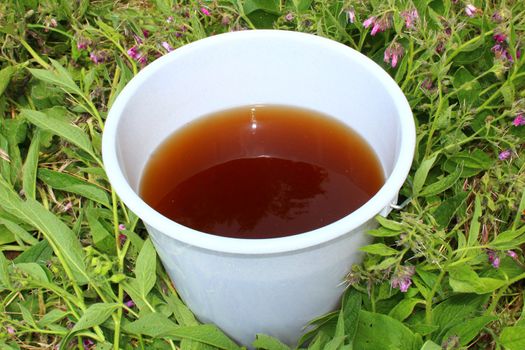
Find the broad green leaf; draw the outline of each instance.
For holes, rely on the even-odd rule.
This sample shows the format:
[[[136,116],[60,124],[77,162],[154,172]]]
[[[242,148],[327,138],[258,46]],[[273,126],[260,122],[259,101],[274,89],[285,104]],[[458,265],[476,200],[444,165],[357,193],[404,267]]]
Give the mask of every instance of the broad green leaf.
[[[59,321],[65,317],[70,313],[59,309],[53,309],[50,311],[41,318],[40,319],[37,323],[40,329],[48,326],[49,325]]]
[[[10,214],[17,217],[41,231],[53,248],[54,252],[59,258],[66,269],[70,271],[76,282],[80,284],[86,284],[89,278],[85,268],[84,257],[84,253],[78,240],[74,233],[59,219],[54,214],[49,211],[40,203],[29,198],[25,202],[4,182],[0,180],[0,206]]]
[[[294,8],[295,6],[296,11],[300,12],[305,11],[310,8],[311,4],[312,4],[313,0],[293,0]]]
[[[434,212],[433,215],[436,221],[441,228],[446,227],[464,203],[468,196],[468,192],[460,192],[455,195],[444,200]]]
[[[439,345],[430,340],[429,340],[425,342],[421,348],[421,350],[442,350],[442,347]]]
[[[9,84],[12,76],[16,70],[16,68],[12,66],[8,66],[0,70],[0,95],[1,97]]]
[[[194,326],[182,326],[170,331],[168,335],[176,338],[185,339],[189,339],[201,342],[215,347],[220,349],[231,350],[240,350],[240,348],[220,330],[215,325],[207,324]]]
[[[479,277],[477,273],[466,264],[454,267],[449,272],[449,284],[454,291],[460,293],[469,293],[484,294],[489,293],[503,286],[507,283],[506,281],[492,278],[483,277]]]
[[[514,327],[504,327],[500,335],[499,342],[503,346],[508,350],[521,350],[525,349],[525,326],[516,326]]]
[[[11,243],[16,241],[15,235],[7,228],[4,226],[0,226],[0,246],[3,245]]]
[[[503,250],[511,249],[519,247],[521,244],[525,243],[525,225],[519,229],[515,230],[511,230],[500,233],[493,241],[489,243],[489,246],[494,249],[498,249]]]
[[[375,237],[392,237],[397,236],[401,234],[401,231],[395,231],[382,227],[377,228],[379,229],[368,230],[367,233],[368,234]]]
[[[53,250],[48,241],[44,239],[23,252],[18,256],[14,260],[15,263],[37,263],[43,265],[47,263],[52,256]]]
[[[115,241],[113,235],[110,234],[98,220],[98,216],[94,208],[90,208],[86,210],[86,216],[90,230],[91,235],[93,240],[93,244],[99,249],[107,253],[115,253]]]
[[[458,167],[454,173],[443,178],[427,186],[421,191],[420,196],[426,197],[429,196],[434,196],[443,192],[453,186],[457,182],[461,175],[462,169]]]
[[[189,309],[178,297],[177,295],[171,294],[164,297],[168,304],[178,324],[184,326],[191,326],[199,324],[192,312]]]
[[[156,281],[156,253],[153,245],[151,239],[145,241],[136,261],[135,272],[136,277],[135,281],[137,284],[137,288],[140,294],[145,298],[154,286]]]
[[[345,340],[345,336],[344,335],[342,336],[336,336],[331,339],[323,348],[323,350],[342,350],[343,344]]]
[[[243,5],[244,13],[249,14],[255,11],[261,10],[262,11],[275,14],[279,14],[280,10],[279,1],[277,0],[245,0]]]
[[[105,320],[109,318],[114,311],[120,306],[115,303],[95,303],[90,306],[82,315],[81,317],[75,325],[71,330],[71,333],[82,330],[90,328],[102,324]]]
[[[35,199],[36,185],[36,176],[38,165],[39,160],[40,138],[40,131],[37,130],[34,134],[22,169],[22,186],[26,197],[30,198]]]
[[[256,339],[252,344],[253,347],[258,349],[273,350],[290,350],[290,347],[286,345],[279,340],[273,337],[263,334],[257,334]]]
[[[44,270],[40,265],[36,263],[31,262],[29,263],[19,263],[15,265],[17,269],[21,270],[23,272],[28,275],[31,279],[38,281],[45,282],[49,282],[48,276]]]
[[[384,217],[380,215],[375,215],[375,220],[384,228],[392,231],[396,231],[401,232],[405,230],[404,226],[400,223],[392,220],[387,219]]]
[[[29,325],[35,328],[37,328],[36,322],[35,321],[31,313],[25,306],[20,303],[18,303],[18,306],[21,312],[23,320]]]
[[[370,254],[384,256],[389,256],[394,255],[398,253],[398,251],[394,249],[389,247],[382,243],[375,243],[377,244],[373,244],[362,247],[359,249],[362,251]]]
[[[342,314],[344,318],[344,334],[346,335],[345,342],[352,342],[355,338],[358,326],[359,318],[359,314],[361,309],[362,303],[362,299],[361,294],[352,288],[346,292],[343,298],[342,305]]]
[[[354,349],[391,349],[416,350],[420,348],[422,343],[409,328],[399,321],[386,315],[361,310],[359,316],[359,323],[357,333],[353,343]]]
[[[73,80],[69,72],[56,61],[50,58],[50,60],[54,68],[54,71],[52,71],[41,69],[33,69],[29,68],[29,70],[33,76],[40,80],[57,86],[63,89],[67,92],[74,94],[81,95],[82,92]]]
[[[153,337],[158,337],[163,336],[173,331],[179,327],[172,321],[166,316],[160,313],[153,312],[145,314],[140,317],[135,321],[124,326],[124,328],[127,332],[137,334],[141,334]]]
[[[411,315],[415,306],[419,303],[424,304],[424,300],[410,298],[408,299],[404,299],[394,306],[389,313],[389,316],[397,320],[402,321]]]
[[[9,289],[11,288],[11,282],[9,276],[8,265],[9,263],[5,256],[3,252],[0,251],[0,290],[2,286],[3,286]]]
[[[470,152],[460,152],[456,153],[444,162],[442,166],[442,169],[450,173],[454,173],[458,167],[462,167],[462,172],[460,177],[463,178],[474,176],[484,170],[489,170],[493,163],[494,163],[494,159],[492,158],[486,153],[479,149],[475,149],[474,151]]]
[[[432,311],[432,318],[433,324],[439,327],[440,338],[444,335],[446,331],[455,325],[463,322],[471,318],[482,309],[482,305],[488,300],[489,295],[463,294],[458,294],[450,297],[438,304]],[[434,336],[433,339],[437,339]]]
[[[67,122],[59,120],[55,118],[50,118],[47,114],[40,111],[25,109],[21,109],[20,115],[28,120],[39,128],[50,131],[59,136],[67,140],[89,154],[95,159],[97,159],[92,147],[91,142],[87,134],[80,128]]]
[[[469,344],[483,329],[488,323],[498,319],[497,317],[493,316],[479,316],[481,317],[469,318],[467,322],[462,322],[450,328],[446,333],[443,339],[447,339],[451,336],[459,336],[459,341],[461,346],[465,346]]]
[[[91,184],[80,178],[68,174],[47,169],[40,169],[38,172],[38,178],[42,181],[55,189],[69,192],[77,194],[101,204],[110,209],[110,204],[108,195],[106,191],[95,185]]]
[[[413,182],[412,192],[414,197],[418,196],[426,181],[429,172],[437,158],[438,155],[435,155],[434,157],[424,160],[416,171]]]
[[[15,235],[15,238],[17,238],[29,244],[33,245],[38,243],[38,240],[32,236],[32,235],[19,225],[16,223],[12,221],[5,218],[0,218],[0,224],[4,225],[7,229]]]

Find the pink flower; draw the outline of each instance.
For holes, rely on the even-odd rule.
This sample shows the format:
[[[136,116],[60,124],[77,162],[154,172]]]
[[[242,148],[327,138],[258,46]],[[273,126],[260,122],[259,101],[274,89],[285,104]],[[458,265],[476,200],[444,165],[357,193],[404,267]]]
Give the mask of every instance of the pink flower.
[[[425,78],[421,84],[421,88],[428,91],[432,90],[433,86],[432,80],[428,78]]]
[[[368,28],[373,24],[376,22],[376,17],[370,17],[363,22],[363,26],[364,28]]]
[[[118,227],[119,230],[121,231],[126,229],[126,226],[123,224],[119,224]]]
[[[401,18],[402,16],[405,20],[405,24],[406,28],[412,28],[414,27],[414,23],[419,17],[418,13],[416,9],[411,10],[403,11],[401,14]]]
[[[170,52],[174,50],[174,48],[167,42],[162,42],[161,44],[164,49],[168,52]]]
[[[137,47],[135,46],[133,46],[127,50],[127,54],[133,59],[135,60],[139,57],[139,53]]]
[[[83,341],[83,346],[84,350],[88,350],[92,349],[92,346],[95,345],[94,341],[88,338],[84,338]]]
[[[142,31],[144,37],[147,38],[149,37],[150,32],[148,30],[144,29]]]
[[[508,256],[515,260],[519,259],[518,258],[517,253],[512,250],[508,250],[507,253]]]
[[[377,21],[373,26],[371,31],[371,35],[374,36],[379,32],[381,31],[381,26]]]
[[[286,14],[284,18],[285,18],[285,20],[289,22],[293,20],[294,18],[294,17],[293,13],[290,12]]]
[[[7,326],[6,329],[8,334],[13,335],[16,333],[14,328],[10,326]]]
[[[127,236],[124,234],[120,233],[118,239],[119,237],[119,242],[121,246],[123,246],[127,239]]]
[[[465,8],[465,13],[466,11],[467,16],[472,17],[474,17],[479,10],[473,5],[471,4],[467,4]]]
[[[504,160],[508,159],[511,155],[511,151],[507,149],[508,150],[505,150],[499,153],[498,158],[500,160]]]
[[[506,39],[507,36],[505,34],[499,33],[497,33],[493,35],[493,39],[498,43],[503,43]]]
[[[384,55],[384,62],[392,64],[391,65],[393,69],[397,66],[399,58],[403,57],[404,51],[404,50],[402,46],[396,42],[394,42],[385,50]]]
[[[135,306],[135,302],[134,304],[133,300],[129,299],[131,300],[129,300],[125,302],[124,301],[124,305],[125,305],[129,308],[131,308]]]
[[[503,20],[503,18],[500,12],[498,11],[497,11],[491,16],[493,17],[491,17],[494,22],[499,23]]]
[[[90,54],[90,59],[93,63],[98,64],[105,62],[106,58],[106,56],[103,52],[99,52],[93,51]]]
[[[523,114],[518,114],[515,118],[512,123],[516,127],[525,125],[525,118]]]
[[[172,23],[174,19],[173,16],[169,16],[166,20],[167,23]]]
[[[495,268],[499,268],[500,264],[500,259],[496,252],[492,250],[487,250],[487,254],[489,263]]]
[[[85,39],[79,39],[77,42],[77,49],[81,50],[83,49],[87,49],[90,43],[90,41]]]
[[[356,18],[354,9],[349,9],[351,10],[347,10],[346,13],[347,14],[348,22],[353,23],[354,23]]]
[[[211,15],[209,11],[209,10],[204,7],[201,7],[200,10],[204,15],[209,16]]]
[[[395,275],[391,281],[391,288],[399,288],[400,291],[404,293],[407,292],[412,283],[411,277],[415,274],[415,266],[400,266]]]

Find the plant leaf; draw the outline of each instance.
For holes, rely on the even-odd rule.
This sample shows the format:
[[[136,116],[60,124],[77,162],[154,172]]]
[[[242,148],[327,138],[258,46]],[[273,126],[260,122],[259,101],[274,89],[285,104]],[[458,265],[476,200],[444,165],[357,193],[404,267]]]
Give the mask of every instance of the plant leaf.
[[[9,84],[12,76],[16,70],[16,68],[12,66],[8,66],[0,70],[0,95],[1,97]]]
[[[421,191],[420,196],[426,197],[429,196],[434,196],[450,188],[457,182],[461,175],[462,169],[458,167],[454,173],[443,178],[427,186]]]
[[[421,348],[421,350],[442,350],[442,347],[439,345],[430,340],[429,340],[425,342]]]
[[[9,289],[12,287],[11,282],[9,276],[8,265],[8,261],[5,256],[3,252],[0,251],[0,290],[2,286],[3,286]]]
[[[105,320],[109,318],[113,311],[119,307],[119,304],[113,303],[96,303],[89,306],[75,325],[71,330],[71,333],[82,330],[90,328],[102,324]]]
[[[467,264],[462,264],[464,265],[453,267],[449,272],[449,284],[455,292],[462,293],[469,293],[484,294],[489,293],[503,286],[507,283],[506,281],[492,278],[483,277],[479,277],[477,273]]]
[[[28,120],[39,128],[50,131],[59,136],[67,140],[92,156],[94,159],[98,159],[95,154],[92,147],[91,142],[87,134],[80,128],[65,121],[50,117],[45,113],[39,111],[27,109],[21,109],[20,115]]]
[[[40,131],[37,130],[34,134],[24,163],[22,169],[22,186],[26,197],[30,198],[35,199],[36,185],[36,176],[38,165],[39,158],[40,140]]]
[[[256,339],[252,344],[253,347],[258,349],[273,350],[290,350],[290,347],[286,345],[279,340],[273,337],[263,334],[257,334]]]
[[[68,174],[47,169],[40,169],[38,172],[38,178],[45,183],[55,189],[74,193],[99,203],[110,209],[109,197],[106,192],[99,187],[79,178]]]
[[[503,328],[502,332],[501,332],[499,340],[500,344],[504,346],[508,350],[521,350],[525,349],[525,326],[516,326],[512,327],[507,327]]]
[[[40,203],[29,198],[24,202],[4,181],[0,180],[0,206],[9,213],[18,217],[42,232],[65,267],[71,271],[72,276],[78,284],[85,284],[89,279],[85,268],[84,259],[84,253],[78,240],[74,233],[59,219],[49,211]]]
[[[15,265],[17,269],[21,270],[34,280],[42,282],[49,282],[48,276],[41,266],[39,264],[32,262],[28,263],[19,263]]]
[[[142,248],[137,258],[135,269],[137,288],[142,297],[145,298],[154,286],[156,281],[156,253],[153,245],[151,239],[147,239],[144,243]]]
[[[422,345],[412,331],[399,321],[386,315],[361,310],[359,316],[359,325],[353,345],[354,349],[401,349],[405,350],[418,349]]]
[[[429,172],[437,158],[437,154],[431,158],[427,159],[422,162],[420,166],[417,170],[414,176],[412,191],[414,197],[418,196],[425,182]]]
[[[469,318],[467,322],[462,322],[455,325],[448,330],[443,338],[443,339],[447,339],[451,336],[459,336],[459,341],[461,346],[465,346],[469,344],[482,330],[488,323],[498,319],[497,317],[493,316],[479,316],[481,317]]]
[[[375,243],[377,244],[373,244],[362,247],[359,249],[362,251],[370,254],[384,256],[389,256],[394,255],[398,253],[398,251],[394,249],[389,247],[382,243]]]
[[[410,298],[408,299],[404,299],[394,306],[389,313],[389,316],[397,320],[402,321],[409,317],[413,311],[414,307],[419,303],[424,303],[424,301],[419,299]]]

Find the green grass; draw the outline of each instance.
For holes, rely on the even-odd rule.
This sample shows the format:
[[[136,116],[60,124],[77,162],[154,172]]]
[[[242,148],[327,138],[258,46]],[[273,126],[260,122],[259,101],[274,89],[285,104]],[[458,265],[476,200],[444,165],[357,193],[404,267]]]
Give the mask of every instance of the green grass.
[[[342,309],[313,321],[316,328],[301,340],[299,348],[324,349],[525,349],[525,322],[524,299],[525,187],[524,126],[518,116],[525,113],[525,4],[521,1],[450,1],[446,0],[368,1],[290,0],[189,1],[159,0],[114,3],[110,1],[17,0],[0,2],[0,293],[0,349],[234,349],[238,347],[212,325],[200,325],[179,298],[156,257],[141,221],[119,201],[106,179],[100,159],[100,140],[108,109],[125,84],[147,63],[166,53],[163,41],[175,48],[198,39],[226,31],[270,27],[307,32],[334,39],[356,49],[382,65],[400,85],[412,106],[417,127],[417,148],[412,170],[401,192],[402,205],[369,234],[376,236],[362,265],[352,267]],[[272,350],[287,348],[274,339],[261,334],[254,346]],[[374,15],[376,19],[367,30],[362,23]]]

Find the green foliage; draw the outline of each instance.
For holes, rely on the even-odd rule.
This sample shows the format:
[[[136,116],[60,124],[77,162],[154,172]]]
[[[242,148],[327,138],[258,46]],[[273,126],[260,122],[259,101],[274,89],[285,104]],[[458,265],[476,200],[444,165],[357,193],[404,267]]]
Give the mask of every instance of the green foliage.
[[[167,51],[160,43],[166,42],[175,48],[208,36],[232,30],[267,28],[301,31],[334,39],[365,54],[384,68],[402,88],[412,108],[417,128],[417,148],[411,173],[400,193],[400,207],[387,218],[377,216],[378,227],[368,232],[376,241],[360,249],[366,254],[363,263],[350,267],[346,282],[348,288],[338,309],[314,320],[296,347],[309,350],[454,349],[524,349],[525,211],[524,145],[525,125],[513,125],[514,118],[525,112],[524,3],[519,1],[501,2],[471,1],[477,9],[470,18],[464,9],[468,2],[419,0],[405,1],[252,0],[116,2],[108,1],[4,1],[0,5],[0,220],[0,349],[18,349],[60,344],[61,348],[120,349],[238,349],[237,345],[213,325],[202,325],[178,296],[161,265],[140,221],[115,197],[103,171],[100,152],[101,137],[108,109],[127,82],[146,64]],[[251,346],[268,350],[285,350],[297,344],[284,344],[269,335],[259,334]],[[383,59],[388,48],[402,47],[396,67]],[[362,23],[373,16],[386,26],[374,35]],[[140,62],[126,51],[135,46],[147,62]],[[407,15],[416,8],[419,15],[407,26]],[[508,158],[498,156],[504,150],[510,151]]]

